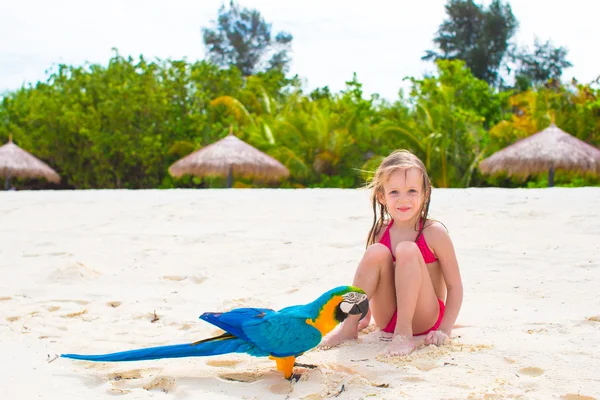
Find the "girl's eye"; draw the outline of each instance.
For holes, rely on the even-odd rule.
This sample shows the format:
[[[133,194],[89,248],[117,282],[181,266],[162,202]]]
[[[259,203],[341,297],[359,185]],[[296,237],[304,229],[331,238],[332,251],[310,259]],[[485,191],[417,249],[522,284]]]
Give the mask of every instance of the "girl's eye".
[[[416,193],[417,191],[413,189],[409,190],[409,193]]]
[[[392,190],[389,194],[397,194],[398,192],[396,190]]]

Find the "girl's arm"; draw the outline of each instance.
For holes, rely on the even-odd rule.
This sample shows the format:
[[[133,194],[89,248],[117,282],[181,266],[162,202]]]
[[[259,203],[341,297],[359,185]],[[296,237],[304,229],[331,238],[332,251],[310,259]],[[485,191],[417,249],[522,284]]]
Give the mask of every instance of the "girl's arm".
[[[440,224],[434,224],[429,228],[431,240],[430,244],[439,261],[440,266],[447,289],[446,307],[440,327],[437,329],[450,336],[451,332],[459,313],[462,304],[463,296],[463,287],[457,259],[452,241],[445,228]]]

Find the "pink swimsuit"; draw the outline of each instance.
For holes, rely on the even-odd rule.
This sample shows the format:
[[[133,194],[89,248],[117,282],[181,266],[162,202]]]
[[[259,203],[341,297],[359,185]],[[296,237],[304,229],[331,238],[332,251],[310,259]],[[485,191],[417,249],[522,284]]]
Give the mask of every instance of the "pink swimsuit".
[[[427,244],[424,235],[421,233],[415,241],[421,253],[426,264],[435,262],[437,259]],[[413,334],[416,336],[424,335],[439,328],[444,314],[445,304],[441,299],[438,299],[439,305],[439,314],[436,323],[429,329],[421,333]],[[384,233],[379,242],[387,247],[392,254],[392,257],[395,263],[396,259],[394,253],[391,247],[390,229],[394,222],[393,218],[388,225]],[[396,311],[387,325],[383,330],[384,332],[393,333],[395,329],[397,317],[397,311]],[[419,230],[422,229],[423,222],[421,219]]]

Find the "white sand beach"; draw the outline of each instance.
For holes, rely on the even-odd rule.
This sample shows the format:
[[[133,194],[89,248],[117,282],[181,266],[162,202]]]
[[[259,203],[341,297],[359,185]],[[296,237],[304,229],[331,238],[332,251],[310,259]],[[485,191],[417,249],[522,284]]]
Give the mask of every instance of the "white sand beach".
[[[449,345],[422,347],[406,358],[384,359],[377,356],[386,346],[376,330],[330,351],[313,350],[300,357],[297,362],[317,365],[316,369],[298,368],[302,376],[296,383],[284,380],[271,360],[240,355],[117,363],[95,363],[63,359],[47,362],[60,353],[101,353],[196,341],[217,333],[217,329],[197,318],[204,311],[222,311],[241,306],[280,308],[308,302],[335,286],[351,284],[373,218],[366,190],[226,190],[0,192],[0,399],[147,399],[399,399],[600,399],[600,188],[552,189],[434,189],[430,215],[446,224],[456,248],[464,285],[464,303]]]

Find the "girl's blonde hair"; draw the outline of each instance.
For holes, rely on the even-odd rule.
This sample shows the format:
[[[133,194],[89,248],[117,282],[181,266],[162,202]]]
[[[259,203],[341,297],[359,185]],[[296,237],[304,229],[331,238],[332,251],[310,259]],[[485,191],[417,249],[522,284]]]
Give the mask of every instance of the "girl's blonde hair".
[[[424,223],[419,227],[419,221],[427,221],[431,195],[431,183],[425,167],[421,160],[412,153],[406,150],[396,150],[383,160],[375,172],[373,178],[367,187],[371,189],[371,199],[374,217],[372,226],[367,241],[367,247],[375,242],[375,238],[382,228],[386,220],[392,219],[385,205],[378,200],[384,196],[384,190],[383,185],[392,173],[399,170],[407,171],[408,169],[415,168],[422,172],[423,180],[423,185],[422,189],[425,197],[420,210],[420,216],[414,229],[418,231],[417,239],[422,234]],[[376,214],[379,208],[379,215]]]

